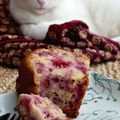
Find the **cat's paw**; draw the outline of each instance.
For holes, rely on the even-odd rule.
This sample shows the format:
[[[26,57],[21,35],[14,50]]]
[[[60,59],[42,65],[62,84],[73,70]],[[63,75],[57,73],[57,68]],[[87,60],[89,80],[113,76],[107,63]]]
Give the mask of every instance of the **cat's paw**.
[[[45,23],[47,22],[43,22],[35,26],[33,31],[32,32],[32,36],[33,38],[43,40],[46,36],[46,34],[48,30],[49,24]]]
[[[28,36],[32,37],[32,32],[35,26],[30,24],[31,25],[21,25],[20,28],[21,32],[26,36]]]
[[[20,28],[23,34],[27,36],[29,36],[35,39],[42,40],[44,39],[48,30],[49,25],[45,23],[41,23],[43,24],[32,25],[34,24],[21,25]]]

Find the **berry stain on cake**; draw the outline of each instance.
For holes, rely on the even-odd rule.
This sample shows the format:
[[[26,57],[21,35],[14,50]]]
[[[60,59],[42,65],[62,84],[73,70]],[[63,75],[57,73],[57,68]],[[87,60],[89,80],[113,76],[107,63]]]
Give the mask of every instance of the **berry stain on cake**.
[[[26,87],[25,89],[25,85],[19,85],[21,84],[21,80],[20,76],[18,77],[17,84],[17,91],[21,93],[22,92],[28,92],[30,93],[31,91],[36,94],[38,94],[43,97],[47,97],[62,109],[65,114],[69,117],[76,117],[78,113],[78,110],[81,104],[87,88],[88,86],[89,81],[88,80],[89,60],[88,58],[80,53],[77,54],[75,53],[60,49],[54,49],[50,48],[52,49],[39,49],[35,51],[25,59],[24,60],[19,70],[19,74],[22,74],[22,68],[25,67],[27,72],[30,71],[32,75],[33,81],[27,80],[26,85],[30,87],[27,88],[32,88],[32,86],[35,90],[37,87],[37,93],[34,89],[29,91]],[[22,76],[22,80],[27,78]],[[28,82],[33,82],[32,85]]]

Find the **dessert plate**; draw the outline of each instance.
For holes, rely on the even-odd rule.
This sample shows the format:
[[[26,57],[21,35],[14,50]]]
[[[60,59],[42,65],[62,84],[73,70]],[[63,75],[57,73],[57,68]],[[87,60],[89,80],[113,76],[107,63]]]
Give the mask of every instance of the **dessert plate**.
[[[89,86],[88,88],[82,105],[79,111],[80,112],[79,116],[75,119],[73,120],[120,120],[120,83],[118,80],[114,80],[103,75],[98,73],[92,72],[90,72],[90,76],[89,74],[90,80]],[[0,95],[0,120],[20,120],[20,117],[17,111],[16,104],[18,95],[14,92],[15,93],[9,93]]]
[[[80,112],[80,114],[76,120],[120,120],[120,82],[118,80],[114,80],[105,76],[104,75],[93,72],[91,72],[90,75],[90,83],[88,88],[82,105],[79,112]]]

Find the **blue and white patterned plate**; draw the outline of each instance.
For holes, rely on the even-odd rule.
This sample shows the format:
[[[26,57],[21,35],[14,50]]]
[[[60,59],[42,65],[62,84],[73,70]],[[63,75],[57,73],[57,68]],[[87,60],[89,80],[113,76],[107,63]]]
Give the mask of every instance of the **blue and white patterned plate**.
[[[78,117],[74,120],[120,120],[120,82],[116,80],[114,80],[110,78],[105,77],[104,75],[93,72],[91,72],[90,75],[90,83],[87,91],[82,105],[80,109],[80,113]],[[0,117],[1,115],[0,120],[20,120],[19,114],[17,112],[16,108],[17,94],[15,93],[8,93],[10,94],[6,94],[0,95]],[[6,118],[10,117],[9,118],[9,119]]]

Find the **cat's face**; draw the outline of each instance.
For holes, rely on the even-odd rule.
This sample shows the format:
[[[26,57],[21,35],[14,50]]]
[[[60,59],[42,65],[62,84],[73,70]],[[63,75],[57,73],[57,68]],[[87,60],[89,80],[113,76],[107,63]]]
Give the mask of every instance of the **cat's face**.
[[[26,7],[30,7],[32,9],[36,9],[40,10],[45,9],[45,10],[53,8],[60,4],[61,0],[20,0]]]

